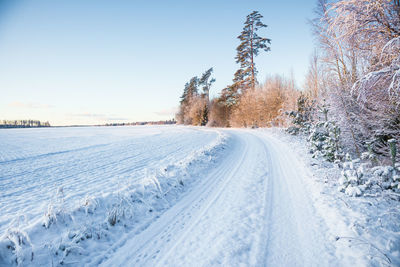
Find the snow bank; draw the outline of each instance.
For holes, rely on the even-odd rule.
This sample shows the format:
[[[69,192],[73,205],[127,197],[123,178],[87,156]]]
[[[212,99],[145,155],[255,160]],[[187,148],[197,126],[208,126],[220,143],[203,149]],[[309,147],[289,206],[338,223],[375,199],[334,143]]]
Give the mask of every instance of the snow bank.
[[[310,179],[306,181],[312,195],[317,210],[324,219],[326,224],[330,230],[331,239],[336,241],[337,253],[338,258],[347,258],[349,265],[361,266],[400,266],[400,194],[391,190],[385,190],[385,188],[394,188],[398,186],[399,178],[391,166],[383,166],[372,168],[364,165],[362,161],[348,159],[340,169],[336,164],[328,162],[320,158],[314,158],[308,152],[308,146],[304,136],[295,136],[287,134],[283,129],[261,129],[290,145],[293,152],[298,154],[298,158],[302,160],[308,171]]]
[[[54,197],[44,212],[43,217],[26,226],[29,218],[22,216],[16,219],[0,238],[0,266],[29,265],[42,266],[67,265],[82,266],[86,264],[96,265],[104,259],[104,252],[111,250],[118,243],[125,242],[124,235],[129,232],[139,232],[144,229],[162,213],[177,202],[194,183],[199,180],[207,169],[218,163],[225,150],[230,147],[229,138],[222,133],[218,133],[218,137],[212,143],[200,150],[194,152],[185,158],[175,163],[148,169],[144,178],[127,180],[125,184],[120,185],[121,189],[117,191],[96,196],[88,195],[81,200],[79,204],[71,207],[67,202],[68,192],[62,187],[55,189]]]

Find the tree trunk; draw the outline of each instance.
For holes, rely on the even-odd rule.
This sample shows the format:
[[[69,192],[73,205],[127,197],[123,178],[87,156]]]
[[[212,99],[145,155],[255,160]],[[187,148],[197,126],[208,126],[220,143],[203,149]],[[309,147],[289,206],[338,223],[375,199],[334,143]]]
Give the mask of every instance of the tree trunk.
[[[256,89],[255,88],[255,75],[254,66],[253,43],[253,39],[254,25],[254,21],[251,26],[250,38],[251,58],[251,67],[252,77],[251,82],[252,90]]]

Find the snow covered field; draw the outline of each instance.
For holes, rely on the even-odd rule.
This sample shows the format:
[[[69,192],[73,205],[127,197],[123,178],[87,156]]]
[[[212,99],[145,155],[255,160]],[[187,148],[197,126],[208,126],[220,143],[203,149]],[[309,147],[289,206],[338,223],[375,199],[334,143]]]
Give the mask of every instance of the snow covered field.
[[[217,132],[190,130],[182,128],[156,127],[115,127],[109,128],[88,127],[82,128],[19,129],[0,130],[0,197],[2,205],[0,207],[0,232],[3,233],[10,220],[20,215],[26,216],[32,219],[44,213],[50,200],[55,196],[59,187],[63,188],[65,196],[65,202],[69,205],[87,195],[99,195],[116,191],[128,182],[143,178],[150,171],[154,168],[174,163],[187,157],[192,153],[214,142],[218,136]]]
[[[335,187],[336,176],[334,168],[317,161],[312,161],[296,137],[289,137],[279,131],[263,130],[215,129],[169,126],[149,127],[101,127],[0,130],[0,266],[18,265],[29,266],[129,266],[265,266],[375,266],[399,264],[399,243],[398,202],[385,199],[376,207],[372,199],[350,197],[337,191]],[[376,212],[378,208],[386,220],[379,225],[369,220],[378,218]]]

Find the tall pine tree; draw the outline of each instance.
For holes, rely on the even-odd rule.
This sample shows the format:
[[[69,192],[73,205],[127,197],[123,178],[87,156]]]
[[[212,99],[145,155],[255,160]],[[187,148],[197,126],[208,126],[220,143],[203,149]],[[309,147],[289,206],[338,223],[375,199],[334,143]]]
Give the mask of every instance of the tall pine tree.
[[[245,90],[249,88],[254,89],[257,82],[256,77],[257,71],[255,65],[254,58],[259,54],[260,50],[265,51],[269,51],[270,47],[267,45],[271,43],[270,39],[258,36],[257,31],[268,26],[261,22],[262,15],[258,11],[254,11],[248,15],[244,24],[243,30],[239,36],[237,37],[241,42],[237,49],[236,63],[240,63],[240,69],[235,73],[235,77],[234,82],[239,86],[241,90]]]

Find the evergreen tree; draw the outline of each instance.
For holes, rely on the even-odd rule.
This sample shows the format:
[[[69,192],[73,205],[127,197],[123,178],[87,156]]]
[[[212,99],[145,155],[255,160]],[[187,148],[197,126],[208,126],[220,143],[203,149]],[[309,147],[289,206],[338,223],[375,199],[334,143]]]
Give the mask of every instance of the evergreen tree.
[[[207,125],[208,121],[210,107],[209,98],[209,91],[212,85],[215,81],[215,79],[211,77],[214,68],[210,68],[202,74],[201,79],[196,76],[191,78],[190,81],[185,84],[184,91],[181,97],[179,110],[176,116],[178,123],[197,125]],[[201,93],[199,93],[199,88],[203,89]]]
[[[248,78],[246,81],[246,72],[242,69],[240,69],[236,71],[234,75],[233,84],[232,86],[235,87],[238,92],[238,93],[242,93],[246,88],[249,88]]]
[[[200,124],[201,126],[205,126],[208,122],[209,118],[209,112],[208,105],[206,104],[203,109],[202,112],[201,122]]]
[[[183,94],[182,94],[180,103],[183,104],[188,104],[190,100],[191,99],[196,96],[198,95],[198,88],[199,80],[197,76],[193,77],[192,77],[189,82],[186,83],[185,86]]]
[[[203,95],[206,99],[207,103],[209,102],[209,91],[211,86],[216,80],[213,78],[210,79],[211,75],[213,71],[213,68],[209,68],[205,73],[203,73],[201,77],[198,81],[199,86],[202,86],[203,94]]]
[[[269,51],[270,47],[266,45],[271,43],[270,39],[258,36],[257,31],[262,28],[266,27],[268,26],[261,22],[262,15],[258,11],[254,11],[248,15],[246,21],[245,21],[243,30],[239,36],[237,37],[241,42],[237,49],[236,63],[240,63],[240,69],[235,75],[236,82],[241,82],[238,84],[242,90],[245,89],[250,88],[254,89],[257,82],[256,77],[257,71],[255,67],[254,57],[258,55],[260,50]]]
[[[201,77],[198,81],[198,85],[201,86],[203,92],[202,92],[201,96],[204,100],[205,101],[204,106],[202,112],[201,124],[200,125],[204,126],[208,123],[209,111],[209,92],[212,84],[216,81],[215,78],[211,78],[211,75],[213,71],[213,67],[204,72]]]

